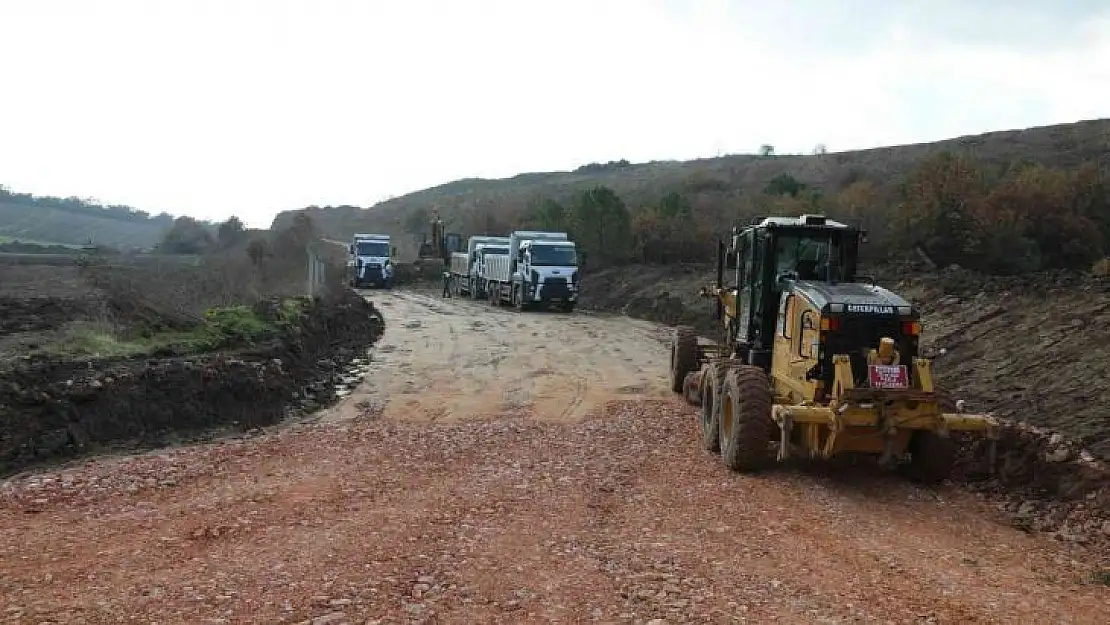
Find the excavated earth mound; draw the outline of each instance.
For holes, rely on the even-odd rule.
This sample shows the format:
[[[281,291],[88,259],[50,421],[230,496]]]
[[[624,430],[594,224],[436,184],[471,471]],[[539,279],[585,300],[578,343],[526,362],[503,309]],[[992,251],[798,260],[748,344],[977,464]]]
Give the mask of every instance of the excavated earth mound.
[[[298,321],[275,339],[249,349],[187,357],[75,361],[43,358],[26,359],[7,367],[0,375],[0,474],[7,474],[37,463],[74,457],[101,447],[148,447],[225,426],[247,429],[274,423],[288,414],[292,405],[309,393],[325,391],[353,359],[365,358],[368,347],[381,336],[385,323],[372,304],[347,291],[326,299],[301,300]],[[261,315],[276,314],[277,303],[264,302],[255,310]]]
[[[57,328],[74,318],[89,313],[91,306],[84,300],[67,298],[45,297],[26,299],[0,296],[0,337],[23,332],[33,332]]]

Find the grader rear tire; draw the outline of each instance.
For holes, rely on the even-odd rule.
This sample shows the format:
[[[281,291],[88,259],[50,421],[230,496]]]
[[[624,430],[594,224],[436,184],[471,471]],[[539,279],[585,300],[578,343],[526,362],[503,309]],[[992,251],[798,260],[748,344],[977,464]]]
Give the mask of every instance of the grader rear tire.
[[[943,438],[931,431],[919,431],[914,433],[910,441],[908,450],[911,455],[911,460],[903,469],[904,475],[913,481],[928,485],[935,485],[948,478],[954,466],[956,459],[956,448],[953,440],[949,438]]]
[[[673,332],[671,346],[670,373],[671,388],[674,393],[682,393],[686,375],[697,369],[697,337],[693,328],[686,326],[677,326]]]
[[[754,472],[765,468],[772,459],[768,451],[768,445],[775,425],[772,419],[773,396],[767,376],[760,368],[746,365],[733,368],[726,375],[720,399],[719,420],[721,459],[729,469],[739,472]]]
[[[720,453],[720,399],[724,382],[728,369],[728,364],[719,362],[710,365],[704,375],[701,400],[701,441],[705,450],[715,453]]]

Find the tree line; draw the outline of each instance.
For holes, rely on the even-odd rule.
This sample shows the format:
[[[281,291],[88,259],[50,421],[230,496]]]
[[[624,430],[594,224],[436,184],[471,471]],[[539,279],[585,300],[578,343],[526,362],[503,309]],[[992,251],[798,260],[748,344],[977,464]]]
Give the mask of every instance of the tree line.
[[[304,265],[306,259],[304,255],[310,243],[320,236],[319,228],[307,214],[297,213],[288,227],[271,232],[253,234],[248,231],[240,218],[233,216],[213,227],[192,217],[184,216],[175,219],[156,249],[158,253],[188,255],[209,255],[241,249],[255,266],[260,266],[268,259],[278,258],[299,267]]]
[[[35,207],[56,209],[68,212],[90,215],[101,218],[132,222],[150,222],[169,226],[175,219],[169,214],[164,212],[157,215],[125,205],[104,205],[90,198],[42,196],[35,196],[31,194],[14,192],[4,185],[0,185],[0,202],[8,202]]]
[[[1061,269],[1088,270],[1094,263],[1110,255],[1110,181],[1106,168],[1088,163],[1074,169],[1056,168],[1023,161],[995,168],[966,155],[942,152],[922,160],[903,180],[885,184],[850,175],[836,192],[811,186],[784,172],[769,181],[759,194],[736,197],[722,193],[709,181],[692,180],[682,189],[667,192],[653,202],[631,207],[611,188],[598,186],[577,192],[568,202],[542,197],[512,223],[498,225],[499,230],[530,228],[570,232],[595,267],[635,262],[646,263],[713,262],[716,238],[725,237],[733,225],[745,225],[762,216],[794,216],[814,212],[857,223],[869,231],[869,244],[861,251],[868,261],[923,259],[938,267],[955,265],[999,275]]]
[[[808,184],[785,172],[774,177],[756,194],[741,194],[725,188],[724,181],[695,174],[679,188],[662,193],[657,199],[628,204],[614,189],[601,185],[580,190],[569,196],[537,198],[527,209],[506,217],[491,206],[480,207],[461,224],[467,234],[501,234],[517,229],[568,231],[594,268],[630,263],[712,263],[717,237],[726,237],[731,228],[765,216],[819,213],[861,225],[869,232],[869,244],[861,251],[868,261],[923,259],[937,267],[956,265],[989,273],[1009,274],[1058,269],[1085,270],[1110,255],[1110,182],[1106,168],[1090,163],[1071,170],[1018,161],[999,168],[965,155],[942,151],[919,162],[901,181],[874,181],[851,171],[833,190]],[[242,247],[255,265],[274,255],[272,249],[302,249],[318,230],[310,217],[299,213],[290,227],[265,237],[252,236],[236,216],[214,227],[186,216],[175,219],[159,248],[166,253],[201,254]],[[427,232],[430,213],[422,208],[409,213],[403,226],[410,232]]]

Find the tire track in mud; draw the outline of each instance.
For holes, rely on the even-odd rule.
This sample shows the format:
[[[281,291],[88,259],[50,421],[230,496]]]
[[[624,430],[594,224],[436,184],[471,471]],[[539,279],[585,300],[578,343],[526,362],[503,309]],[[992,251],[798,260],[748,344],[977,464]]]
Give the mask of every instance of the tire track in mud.
[[[325,419],[355,418],[369,406],[389,419],[408,421],[455,421],[514,413],[545,421],[576,422],[608,401],[633,396],[666,396],[666,345],[654,337],[666,332],[652,324],[626,318],[543,311],[520,312],[462,298],[441,298],[421,292],[397,289],[362,293],[382,310],[386,320],[386,333],[373,355],[368,377],[338,407],[331,409]]]

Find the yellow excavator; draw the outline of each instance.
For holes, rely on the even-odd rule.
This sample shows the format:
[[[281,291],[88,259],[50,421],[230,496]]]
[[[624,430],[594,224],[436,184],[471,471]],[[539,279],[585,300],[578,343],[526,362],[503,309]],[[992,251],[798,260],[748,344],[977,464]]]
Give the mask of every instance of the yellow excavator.
[[[720,341],[700,342],[692,327],[676,327],[671,342],[670,378],[672,390],[701,407],[701,444],[708,450],[719,453],[727,468],[748,473],[794,456],[825,459],[845,453],[875,455],[883,465],[898,465],[910,478],[933,484],[950,475],[956,452],[948,433],[954,430],[977,431],[996,441],[999,423],[989,415],[944,412],[933,379],[931,361],[919,356],[920,314],[910,302],[857,273],[858,249],[867,236],[861,229],[818,215],[764,218],[743,229],[734,229],[729,244],[718,240],[716,285],[702,289],[702,295],[714,299],[721,330]]]
[[[419,260],[424,261],[439,259],[446,263],[448,262],[452,253],[461,251],[465,251],[462,234],[445,232],[445,222],[441,219],[437,209],[430,223],[431,229],[431,241],[428,241],[426,234],[419,246],[418,255]]]

